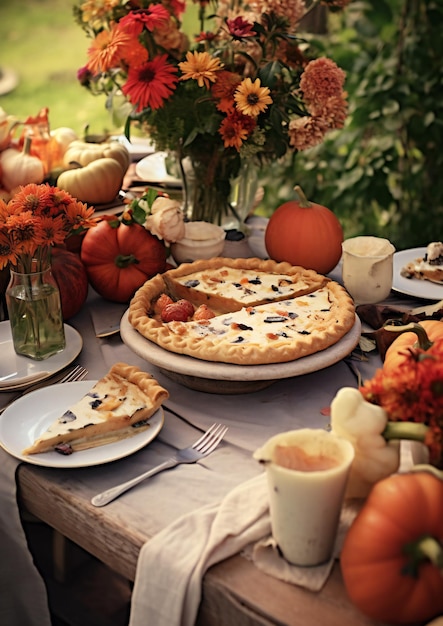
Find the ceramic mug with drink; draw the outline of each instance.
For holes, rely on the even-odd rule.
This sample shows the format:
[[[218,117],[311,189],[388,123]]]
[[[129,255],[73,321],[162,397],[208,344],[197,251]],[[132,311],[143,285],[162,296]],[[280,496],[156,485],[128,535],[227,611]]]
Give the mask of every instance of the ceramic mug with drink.
[[[273,537],[285,559],[289,562],[301,566],[315,566],[327,561],[332,557],[349,470],[354,457],[354,448],[350,442],[324,430],[306,428],[278,434],[270,439],[254,453],[254,458],[264,464],[267,474],[272,533]]]

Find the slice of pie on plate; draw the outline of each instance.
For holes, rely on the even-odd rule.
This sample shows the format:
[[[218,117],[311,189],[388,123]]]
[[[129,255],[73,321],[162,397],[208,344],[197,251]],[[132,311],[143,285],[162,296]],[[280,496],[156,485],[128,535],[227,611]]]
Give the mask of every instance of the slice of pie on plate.
[[[426,251],[423,257],[416,258],[402,267],[400,273],[403,278],[425,280],[438,283],[443,284],[443,242],[432,242],[427,246]]]
[[[149,419],[170,395],[149,373],[143,372],[139,368],[122,363],[116,363],[105,376],[98,381],[85,396],[69,408],[29,447],[22,451],[24,455],[36,454],[55,450],[63,454],[70,454],[74,451],[82,450],[107,444],[136,434],[149,428]]]
[[[252,365],[288,362],[320,351],[336,343],[351,329],[355,322],[355,309],[353,301],[343,287],[312,270],[270,260],[215,258],[181,265],[149,280],[138,290],[130,304],[128,318],[130,323],[141,335],[167,350],[203,360],[244,365]]]

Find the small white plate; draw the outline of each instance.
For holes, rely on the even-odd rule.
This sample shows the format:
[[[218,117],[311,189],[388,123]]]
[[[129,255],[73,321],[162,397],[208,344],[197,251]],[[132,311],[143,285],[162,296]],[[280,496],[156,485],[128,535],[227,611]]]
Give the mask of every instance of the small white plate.
[[[146,156],[155,152],[155,146],[152,141],[145,137],[131,136],[130,142],[125,135],[119,135],[117,136],[113,136],[110,138],[114,141],[116,141],[126,147],[130,155],[132,161],[137,161]]]
[[[85,381],[60,384],[46,387],[27,394],[8,407],[0,417],[0,445],[10,454],[18,459],[28,463],[47,467],[68,468],[88,467],[107,463],[130,455],[145,446],[155,438],[162,428],[164,421],[163,409],[159,409],[150,419],[150,428],[135,435],[117,442],[77,452],[67,456],[62,455],[54,451],[26,456],[22,455],[22,450],[31,445],[67,408],[80,399],[92,388],[96,381]]]
[[[67,366],[77,357],[81,350],[83,343],[81,335],[75,329],[68,325],[64,324],[66,346],[64,350],[42,361],[37,361],[27,357],[16,354],[14,350],[10,325],[10,321],[2,321],[0,325],[0,391],[12,391],[22,389],[38,380],[42,380],[51,376]]]
[[[181,179],[168,174],[166,168],[165,161],[167,154],[166,152],[157,152],[147,156],[138,162],[135,167],[136,174],[141,179],[146,182],[161,184],[171,187],[181,187],[182,185]]]
[[[419,298],[438,301],[443,299],[443,286],[430,281],[411,278],[409,279],[401,276],[401,269],[408,263],[418,258],[422,258],[426,252],[426,247],[420,247],[394,253],[393,264],[393,290],[411,296]]]

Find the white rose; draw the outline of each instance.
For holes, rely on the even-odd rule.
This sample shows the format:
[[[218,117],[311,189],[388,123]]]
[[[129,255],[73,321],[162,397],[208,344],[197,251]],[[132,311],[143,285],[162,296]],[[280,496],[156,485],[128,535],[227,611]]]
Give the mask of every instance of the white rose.
[[[176,242],[183,238],[185,234],[185,226],[183,213],[178,202],[165,197],[157,197],[153,203],[151,209],[151,214],[146,219],[144,227],[160,239],[170,242]]]

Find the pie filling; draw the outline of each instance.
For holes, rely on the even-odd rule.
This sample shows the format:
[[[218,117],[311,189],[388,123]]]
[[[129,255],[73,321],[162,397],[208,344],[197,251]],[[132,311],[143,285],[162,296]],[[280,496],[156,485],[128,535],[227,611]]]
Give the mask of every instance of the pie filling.
[[[342,286],[313,271],[269,260],[216,258],[182,265],[148,281],[136,293],[129,307],[129,321],[142,336],[169,351],[209,361],[246,365],[286,362],[320,351],[339,341],[352,327],[355,321],[355,304]]]
[[[222,268],[212,272],[204,270],[170,280],[166,275],[166,283],[176,297],[183,297],[197,303],[206,303],[214,301],[214,308],[227,312],[238,309],[244,306],[252,306],[268,302],[281,300],[305,293],[310,290],[310,283],[302,279],[286,274],[270,274],[246,269]]]
[[[331,304],[328,290],[324,288],[299,298],[285,300],[253,307],[247,306],[238,311],[217,316],[208,320],[183,322],[170,322],[169,326],[172,332],[179,334],[193,335],[200,339],[210,338],[212,343],[227,342],[232,344],[261,343],[269,341],[298,339],[300,335],[308,335],[319,330],[324,322],[324,314],[331,312]]]
[[[160,386],[152,376],[132,366],[118,363],[114,365],[108,374],[97,382],[90,391],[58,417],[40,437],[28,448],[22,452],[26,455],[55,450],[63,454],[69,454],[76,449],[84,449],[119,440],[145,430],[149,425],[149,419],[168,396],[168,392]]]

